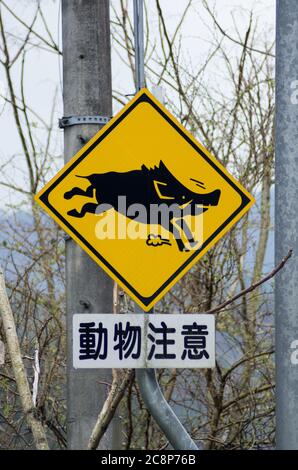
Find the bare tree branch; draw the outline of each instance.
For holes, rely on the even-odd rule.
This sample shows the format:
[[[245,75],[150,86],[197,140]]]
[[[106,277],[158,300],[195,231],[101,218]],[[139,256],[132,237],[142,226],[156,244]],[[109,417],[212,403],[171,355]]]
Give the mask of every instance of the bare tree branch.
[[[100,441],[103,436],[113,417],[119,404],[122,399],[127,388],[134,378],[134,370],[128,370],[124,372],[124,376],[119,375],[121,374],[117,370],[117,375],[113,379],[110,391],[104,404],[99,414],[95,425],[93,429],[89,440],[88,447],[89,450],[95,449],[99,446]]]
[[[9,353],[17,385],[23,408],[23,411],[33,435],[36,448],[40,450],[48,450],[49,448],[44,428],[37,416],[37,412],[34,406],[24,365],[21,354],[18,338],[13,315],[8,298],[6,290],[3,272],[0,267],[0,311],[7,343]]]
[[[291,249],[288,253],[274,269],[267,275],[257,282],[246,288],[241,291],[230,299],[227,300],[221,304],[215,307],[204,312],[206,314],[210,314],[217,313],[241,297],[251,292],[256,289],[261,285],[265,283],[272,278],[283,268],[286,263],[290,258],[292,256],[293,250]]]
[[[206,10],[209,14],[217,27],[221,33],[231,41],[243,47],[244,44],[231,36],[221,27],[212,11],[211,11],[206,0],[203,0],[203,4]],[[267,55],[271,57],[275,57],[276,56],[268,51],[264,51],[250,46],[245,46],[253,52],[259,53],[260,54]],[[273,47],[272,45],[270,49]]]

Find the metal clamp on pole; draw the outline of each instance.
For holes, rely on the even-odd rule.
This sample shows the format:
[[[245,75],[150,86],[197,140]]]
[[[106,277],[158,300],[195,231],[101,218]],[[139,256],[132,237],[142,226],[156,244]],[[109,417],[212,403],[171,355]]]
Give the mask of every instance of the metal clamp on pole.
[[[63,129],[63,128],[75,125],[90,124],[107,124],[111,118],[107,116],[93,116],[87,115],[85,116],[71,116],[63,117],[59,119],[59,128]]]

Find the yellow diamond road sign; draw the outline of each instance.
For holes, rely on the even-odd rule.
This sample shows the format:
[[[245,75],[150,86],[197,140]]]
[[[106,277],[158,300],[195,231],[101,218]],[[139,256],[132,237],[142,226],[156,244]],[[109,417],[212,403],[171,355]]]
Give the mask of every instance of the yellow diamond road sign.
[[[253,198],[227,171],[165,108],[147,89],[142,89],[123,109],[84,146],[36,196],[36,200],[81,247],[147,312],[247,211],[254,202]]]

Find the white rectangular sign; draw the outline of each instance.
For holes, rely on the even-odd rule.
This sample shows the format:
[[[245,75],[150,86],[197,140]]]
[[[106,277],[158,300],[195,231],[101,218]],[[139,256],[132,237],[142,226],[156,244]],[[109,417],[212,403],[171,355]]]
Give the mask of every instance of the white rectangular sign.
[[[75,314],[73,318],[73,368],[210,368],[215,367],[215,323],[214,316],[201,314]]]

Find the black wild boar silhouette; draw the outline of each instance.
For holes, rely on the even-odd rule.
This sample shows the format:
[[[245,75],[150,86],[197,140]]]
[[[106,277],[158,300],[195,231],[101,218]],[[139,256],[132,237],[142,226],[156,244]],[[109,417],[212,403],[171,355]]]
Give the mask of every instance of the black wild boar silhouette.
[[[193,192],[177,180],[161,160],[159,165],[151,169],[142,164],[141,169],[124,172],[117,172],[113,171],[100,174],[93,174],[86,176],[77,175],[77,177],[87,179],[90,183],[86,190],[76,187],[65,193],[64,198],[68,200],[77,195],[93,198],[94,190],[97,203],[85,203],[79,212],[75,209],[68,211],[69,216],[80,218],[84,217],[86,213],[99,213],[99,204],[107,205],[131,219],[142,223],[149,224],[150,208],[153,204],[159,206],[164,203],[169,209],[169,215],[165,224],[161,216],[157,223],[167,229],[174,237],[180,251],[189,251],[180,236],[182,231],[190,246],[195,246],[196,242],[190,230],[183,217],[187,215],[197,216],[207,210],[209,206],[217,206],[222,191],[216,189],[208,193],[202,193]],[[127,209],[134,204],[141,204],[147,211],[134,211],[132,215],[124,211],[122,206],[119,202],[119,196],[125,196]],[[203,183],[195,179],[190,178],[198,187],[205,189]],[[153,243],[152,247],[162,243]],[[163,241],[168,244],[168,240]],[[179,232],[177,226],[181,229]]]

